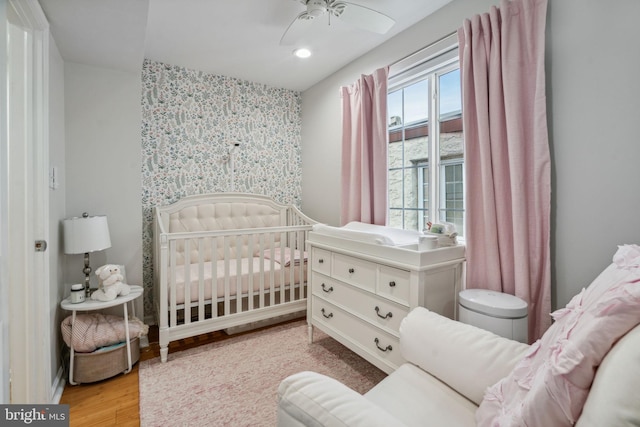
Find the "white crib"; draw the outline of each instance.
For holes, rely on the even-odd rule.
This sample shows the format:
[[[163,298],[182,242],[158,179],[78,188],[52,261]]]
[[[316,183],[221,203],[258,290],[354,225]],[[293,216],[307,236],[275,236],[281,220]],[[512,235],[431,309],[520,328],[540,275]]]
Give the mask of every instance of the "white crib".
[[[282,205],[265,196],[239,193],[220,193],[186,197],[168,206],[156,207],[154,211],[154,301],[159,333],[159,340],[162,363],[167,360],[169,343],[176,340],[298,312],[306,309],[307,254],[306,245],[308,233],[316,222],[306,216],[294,206]]]

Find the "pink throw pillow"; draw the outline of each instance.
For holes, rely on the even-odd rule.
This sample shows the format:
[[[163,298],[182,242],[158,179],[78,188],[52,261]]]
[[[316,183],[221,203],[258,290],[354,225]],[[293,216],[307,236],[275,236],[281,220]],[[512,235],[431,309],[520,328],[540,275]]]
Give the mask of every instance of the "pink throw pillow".
[[[555,321],[539,341],[533,344],[525,356],[507,377],[487,389],[476,415],[477,426],[497,426],[560,427],[573,425],[580,415],[598,366],[615,342],[640,322],[640,245],[624,245],[619,247],[612,264],[595,279],[590,286],[572,299],[565,308],[558,310],[552,314]]]

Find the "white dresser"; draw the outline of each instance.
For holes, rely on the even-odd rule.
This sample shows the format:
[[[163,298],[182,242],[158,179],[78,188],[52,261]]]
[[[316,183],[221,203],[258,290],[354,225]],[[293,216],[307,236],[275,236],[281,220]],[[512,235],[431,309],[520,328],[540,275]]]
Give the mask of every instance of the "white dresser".
[[[318,328],[387,373],[392,372],[404,362],[399,346],[399,327],[402,320],[413,307],[420,306],[451,318],[457,317],[457,295],[461,288],[461,280],[464,261],[464,246],[460,245],[419,252],[416,244],[403,247],[371,244],[310,232],[309,237],[311,275],[307,317],[309,328],[309,340],[313,343],[313,327]]]

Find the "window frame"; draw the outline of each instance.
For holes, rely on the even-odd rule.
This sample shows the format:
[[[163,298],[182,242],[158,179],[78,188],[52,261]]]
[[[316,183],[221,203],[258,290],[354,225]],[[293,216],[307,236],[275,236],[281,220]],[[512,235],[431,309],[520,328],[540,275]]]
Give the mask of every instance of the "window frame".
[[[391,167],[388,163],[388,171],[397,170],[402,170],[403,180],[401,193],[402,197],[402,207],[388,207],[390,220],[393,216],[392,211],[401,211],[402,227],[406,229],[406,212],[418,210],[418,221],[417,225],[419,229],[424,226],[424,216],[428,215],[432,222],[443,222],[447,218],[441,218],[447,211],[446,200],[440,200],[444,195],[445,178],[444,173],[446,165],[457,163],[463,165],[462,176],[463,192],[465,183],[464,156],[460,159],[440,159],[440,86],[440,76],[460,68],[458,50],[458,43],[456,34],[452,34],[391,66],[389,74],[388,94],[397,91],[423,80],[428,79],[428,94],[429,104],[428,119],[424,122],[429,128],[427,137],[428,153],[428,160],[422,160],[409,167],[405,165],[403,148],[402,167]],[[418,175],[418,204],[414,207],[407,207],[406,202],[405,171],[414,167]],[[422,188],[424,180],[420,172],[426,167],[429,173],[429,182],[427,198],[428,206],[424,209],[424,198],[419,195],[424,193]],[[411,127],[412,123],[407,125],[388,126],[387,133],[396,130],[402,130],[401,144],[406,144],[405,131]],[[465,215],[463,213],[462,218],[464,228]],[[463,212],[464,212],[464,193],[463,194]],[[404,100],[402,113],[404,118]]]

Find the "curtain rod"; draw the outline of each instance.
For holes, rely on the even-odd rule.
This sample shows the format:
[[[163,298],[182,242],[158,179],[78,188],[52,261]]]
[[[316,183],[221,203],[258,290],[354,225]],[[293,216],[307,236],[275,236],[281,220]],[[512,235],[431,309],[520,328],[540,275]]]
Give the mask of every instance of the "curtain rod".
[[[424,50],[429,48],[434,45],[458,33],[455,31],[453,32],[448,34],[433,42],[428,45],[413,52],[399,59],[388,65],[390,67],[399,63],[410,57],[419,53]]]

